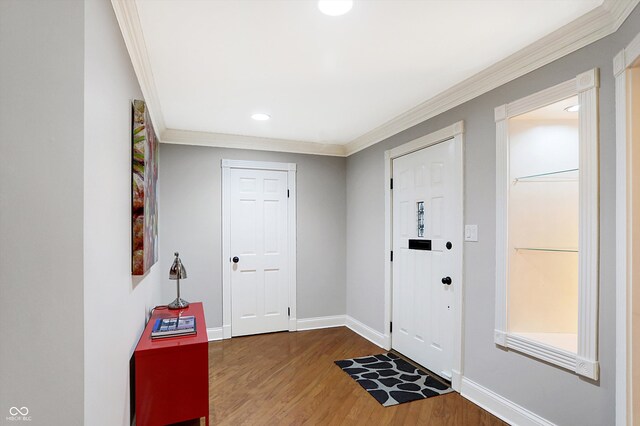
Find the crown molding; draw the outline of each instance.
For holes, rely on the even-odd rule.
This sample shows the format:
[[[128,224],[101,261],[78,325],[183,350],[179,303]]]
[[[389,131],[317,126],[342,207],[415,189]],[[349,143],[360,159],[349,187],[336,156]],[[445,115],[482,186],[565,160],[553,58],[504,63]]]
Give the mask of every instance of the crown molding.
[[[570,23],[495,64],[344,145],[192,131],[179,130],[166,128],[143,34],[135,0],[111,0],[129,54],[156,131],[162,143],[167,143],[261,150],[333,156],[349,156],[413,126],[462,104],[615,32],[640,1],[636,0],[604,0],[602,5]]]
[[[111,0],[112,5],[127,49],[144,98],[155,130],[157,135],[163,134],[166,129],[164,117],[158,95],[149,59],[148,52],[144,38],[135,0]]]
[[[112,5],[137,77],[155,129],[161,143],[166,143],[244,149],[272,151],[345,157],[345,149],[343,145],[247,136],[193,131],[170,129],[166,127],[158,94],[141,25],[135,0],[111,0]]]
[[[640,0],[605,0],[601,5],[579,18],[506,58],[415,107],[367,133],[346,144],[346,156],[351,155],[413,126],[475,98],[600,39],[616,31],[636,6]]]
[[[345,151],[344,145],[338,144],[331,144],[290,140],[259,137],[217,133],[170,129],[166,129],[160,136],[161,143],[188,145],[192,145],[227,148],[272,151],[302,154],[308,154],[345,157]]]
[[[612,32],[615,32],[622,24],[637,5],[639,1],[633,0],[604,0],[601,6],[602,7],[608,10],[611,15],[615,20],[612,24],[614,28]]]

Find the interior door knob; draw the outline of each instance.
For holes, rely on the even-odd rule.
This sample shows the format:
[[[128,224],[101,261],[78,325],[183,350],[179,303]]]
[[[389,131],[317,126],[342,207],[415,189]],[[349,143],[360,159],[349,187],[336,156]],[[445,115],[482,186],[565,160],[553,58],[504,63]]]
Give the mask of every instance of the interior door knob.
[[[233,263],[236,263],[236,265],[239,261],[239,257],[235,256],[232,259]]]
[[[447,276],[447,277],[442,278],[442,284],[449,285],[451,285],[452,281],[450,277]]]

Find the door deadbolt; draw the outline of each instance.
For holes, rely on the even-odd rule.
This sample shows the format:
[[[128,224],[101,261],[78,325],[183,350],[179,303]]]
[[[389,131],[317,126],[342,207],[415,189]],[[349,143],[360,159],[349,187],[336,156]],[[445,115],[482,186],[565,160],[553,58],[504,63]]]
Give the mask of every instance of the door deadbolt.
[[[239,257],[235,256],[232,258],[232,262],[236,264],[239,262]]]

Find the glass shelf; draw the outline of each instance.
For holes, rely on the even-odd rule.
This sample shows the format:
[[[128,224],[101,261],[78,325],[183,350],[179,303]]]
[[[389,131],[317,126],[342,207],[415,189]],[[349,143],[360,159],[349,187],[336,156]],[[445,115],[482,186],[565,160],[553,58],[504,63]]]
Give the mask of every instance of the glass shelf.
[[[553,252],[577,253],[578,253],[578,249],[566,248],[548,248],[526,247],[515,247],[514,249],[517,251],[523,250],[524,251],[532,251]]]
[[[513,183],[524,182],[554,182],[569,181],[573,181],[578,179],[577,173],[574,175],[567,175],[573,172],[578,172],[578,167],[573,169],[569,169],[551,172],[537,174],[525,176],[518,177],[514,179]]]

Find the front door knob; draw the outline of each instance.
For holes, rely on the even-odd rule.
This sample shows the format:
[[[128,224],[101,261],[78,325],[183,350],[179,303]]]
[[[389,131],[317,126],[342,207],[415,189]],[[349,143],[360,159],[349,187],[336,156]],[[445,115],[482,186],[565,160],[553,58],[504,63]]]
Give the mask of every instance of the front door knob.
[[[236,263],[236,265],[239,261],[239,257],[235,256],[232,259],[233,263]]]
[[[447,277],[442,278],[441,283],[447,285],[451,285],[452,281],[450,277],[447,276]]]

